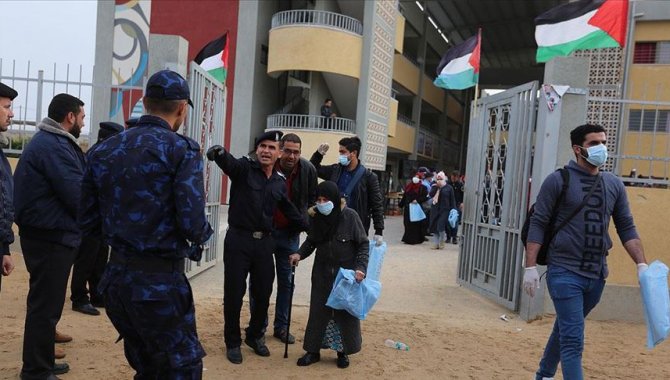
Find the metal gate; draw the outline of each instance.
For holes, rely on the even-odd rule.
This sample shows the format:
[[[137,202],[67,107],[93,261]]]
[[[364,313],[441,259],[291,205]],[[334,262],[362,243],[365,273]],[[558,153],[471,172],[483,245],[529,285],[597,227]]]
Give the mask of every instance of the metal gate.
[[[473,110],[470,123],[467,158],[467,174],[463,221],[463,245],[459,256],[458,283],[484,295],[513,310],[517,310],[519,301],[519,287],[524,249],[519,238],[521,227],[527,210],[537,104],[538,82],[531,82],[492,96],[480,99]]]
[[[224,137],[226,92],[224,85],[209,74],[195,62],[191,62],[189,82],[194,107],[189,114],[188,122],[184,129],[183,134],[195,140],[200,145],[204,163],[204,183],[206,198],[206,216],[214,231],[213,235],[204,247],[202,259],[197,262],[187,260],[186,267],[187,275],[191,277],[215,265],[219,257],[217,250],[219,237],[219,222],[220,200],[222,177],[221,171],[215,164],[204,157],[205,152],[213,145],[223,143]]]

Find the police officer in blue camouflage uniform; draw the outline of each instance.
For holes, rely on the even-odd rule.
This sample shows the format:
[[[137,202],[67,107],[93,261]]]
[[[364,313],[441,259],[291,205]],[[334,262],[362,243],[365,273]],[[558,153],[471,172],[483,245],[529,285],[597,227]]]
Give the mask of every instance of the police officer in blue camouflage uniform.
[[[142,116],[135,127],[104,141],[93,150],[83,179],[81,224],[84,232],[101,234],[105,242],[112,247],[112,253],[99,287],[104,297],[107,314],[123,340],[126,358],[136,372],[136,379],[198,379],[202,377],[204,351],[197,336],[194,305],[191,289],[184,272],[185,257],[199,261],[202,251],[201,245],[214,233],[206,218],[202,159],[199,146],[196,142],[176,132],[186,119],[188,105],[192,106],[188,84],[179,74],[164,69],[151,76],[147,83],[143,102],[147,115]]]
[[[228,361],[239,365],[243,360],[241,350],[240,313],[245,292],[247,276],[250,275],[250,292],[254,300],[254,307],[251,313],[250,325],[246,330],[245,343],[261,356],[269,356],[270,352],[265,344],[264,327],[275,275],[273,252],[275,243],[271,234],[273,230],[273,215],[278,206],[295,231],[303,231],[307,229],[307,221],[288,198],[285,178],[276,171],[275,164],[280,152],[279,142],[283,134],[278,131],[268,131],[255,140],[256,161],[246,157],[237,159],[219,145],[212,146],[207,153],[207,158],[214,161],[232,181],[228,216],[229,227],[224,242],[224,337]]]

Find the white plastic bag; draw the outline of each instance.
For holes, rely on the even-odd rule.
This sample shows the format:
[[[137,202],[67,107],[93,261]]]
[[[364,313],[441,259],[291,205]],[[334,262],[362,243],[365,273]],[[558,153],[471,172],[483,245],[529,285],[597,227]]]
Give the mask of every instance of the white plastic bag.
[[[650,350],[666,339],[670,330],[670,297],[668,285],[668,267],[660,261],[656,260],[649,265],[648,269],[641,274],[639,280],[644,312],[647,325],[647,346]]]

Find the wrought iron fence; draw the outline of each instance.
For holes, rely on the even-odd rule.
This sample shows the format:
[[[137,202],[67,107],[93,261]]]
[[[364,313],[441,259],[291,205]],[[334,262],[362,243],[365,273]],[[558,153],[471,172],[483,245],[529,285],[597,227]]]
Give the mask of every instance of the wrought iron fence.
[[[310,129],[323,131],[327,131],[351,133],[355,133],[356,128],[356,124],[354,120],[337,117],[326,117],[314,115],[288,114],[274,114],[267,117],[267,130],[282,129]]]
[[[46,116],[49,102],[56,94],[65,93],[78,97],[85,103],[84,109],[87,116],[82,134],[79,140],[85,150],[90,143],[89,138],[91,126],[105,120],[92,120],[91,113],[91,107],[94,87],[107,87],[111,91],[142,90],[142,87],[121,86],[105,84],[96,84],[92,82],[92,72],[87,71],[82,65],[77,66],[65,65],[65,67],[55,64],[47,70],[35,69],[30,60],[23,64],[18,64],[16,60],[7,61],[0,58],[0,80],[18,91],[19,95],[13,102],[14,117],[5,135],[10,145],[4,151],[9,154],[20,154],[25,146],[36,132],[36,125]],[[133,106],[130,102],[123,105],[123,109],[127,107],[128,115],[132,114]]]
[[[274,15],[272,19],[272,28],[290,25],[313,25],[330,27],[350,32],[358,35],[362,35],[363,31],[362,23],[356,19],[345,15],[332,12],[315,10],[290,10],[280,12]]]

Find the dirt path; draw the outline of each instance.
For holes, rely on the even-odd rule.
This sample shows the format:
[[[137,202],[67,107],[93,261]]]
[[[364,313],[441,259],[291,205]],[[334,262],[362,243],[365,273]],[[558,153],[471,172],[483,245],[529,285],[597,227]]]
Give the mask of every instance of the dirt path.
[[[273,356],[267,358],[258,357],[249,349],[243,346],[244,364],[232,365],[225,358],[222,334],[222,264],[193,279],[199,333],[208,355],[204,361],[206,379],[236,378],[251,379],[299,379],[311,377],[329,379],[380,378],[439,379],[531,379],[554,320],[551,316],[530,324],[521,321],[517,316],[456,284],[457,248],[451,245],[441,251],[430,250],[428,244],[409,246],[400,243],[403,222],[399,216],[386,219],[387,227],[385,234],[389,247],[382,273],[383,291],[380,300],[362,326],[364,343],[362,352],[351,357],[351,366],[343,371],[335,367],[335,353],[322,351],[322,362],[305,368],[295,366],[295,360],[304,353],[301,346],[308,310],[310,261],[301,263],[297,273],[292,329],[298,340],[297,344],[289,347],[289,359],[283,359],[283,344],[270,336],[267,341]],[[666,342],[652,351],[645,350],[646,329],[644,325],[621,322],[588,321],[584,363],[586,377],[592,379],[670,379],[670,344]],[[74,336],[74,341],[64,345],[72,371],[62,377],[66,379],[129,379],[133,373],[124,360],[122,344],[113,344],[117,336],[106,316],[94,317],[72,312],[67,301],[59,329]],[[0,379],[17,379],[21,363],[21,350],[28,278],[21,256],[16,253],[17,270],[3,281],[3,288],[0,294]],[[397,339],[410,345],[409,353],[386,348],[383,343],[386,338]],[[248,306],[244,303],[242,321],[248,320]],[[511,319],[505,322],[499,318],[506,313]]]

